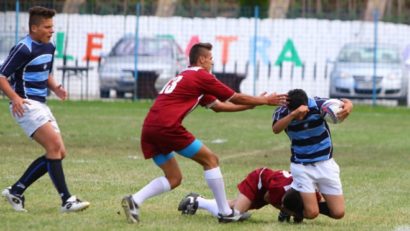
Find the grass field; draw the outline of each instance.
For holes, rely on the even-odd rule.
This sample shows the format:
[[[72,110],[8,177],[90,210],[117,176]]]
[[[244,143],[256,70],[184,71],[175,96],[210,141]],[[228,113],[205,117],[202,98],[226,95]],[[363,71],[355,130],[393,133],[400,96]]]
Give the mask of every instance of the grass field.
[[[176,208],[181,198],[192,190],[208,197],[212,196],[204,180],[200,166],[189,160],[177,157],[185,177],[181,186],[174,191],[146,201],[142,206],[141,223],[137,225],[126,224],[119,202],[124,195],[133,193],[153,178],[161,175],[161,171],[149,160],[143,160],[139,145],[140,127],[151,102],[64,102],[50,101],[50,106],[59,123],[64,138],[68,156],[63,163],[70,192],[93,203],[89,209],[77,214],[59,214],[60,200],[47,174],[25,192],[27,213],[15,213],[5,200],[0,200],[0,230],[274,230],[402,230],[410,230],[410,109],[404,108],[357,106],[349,119],[342,124],[331,126],[335,149],[334,156],[340,167],[346,202],[346,216],[341,220],[334,220],[321,216],[314,220],[306,220],[300,225],[277,223],[278,211],[269,206],[253,212],[251,220],[236,224],[218,224],[217,220],[202,210],[194,216],[181,216]],[[285,134],[275,135],[271,132],[271,118],[273,107],[260,107],[251,111],[234,113],[216,113],[198,108],[185,121],[185,126],[219,155],[225,180],[228,197],[236,197],[236,184],[252,170],[258,167],[265,166],[276,169],[289,169],[289,141]],[[9,114],[7,101],[0,99],[0,189],[5,188],[15,182],[32,160],[44,151],[34,142],[28,139]]]

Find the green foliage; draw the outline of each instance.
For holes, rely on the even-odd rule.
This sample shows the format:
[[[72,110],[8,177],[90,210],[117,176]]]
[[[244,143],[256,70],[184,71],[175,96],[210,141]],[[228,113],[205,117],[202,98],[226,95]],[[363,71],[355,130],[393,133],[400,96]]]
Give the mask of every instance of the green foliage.
[[[47,174],[25,192],[28,213],[23,214],[14,212],[5,200],[0,200],[0,230],[274,230],[396,230],[400,227],[410,227],[410,190],[408,165],[410,145],[410,109],[404,108],[357,106],[349,119],[341,124],[331,126],[335,149],[334,156],[340,167],[346,202],[346,216],[341,220],[333,220],[323,216],[313,220],[308,220],[299,225],[278,223],[276,219],[278,211],[268,206],[260,210],[254,211],[251,220],[237,224],[218,224],[216,219],[201,210],[194,216],[181,216],[176,209],[181,198],[191,191],[198,192],[207,197],[212,196],[204,181],[201,166],[189,160],[176,156],[185,177],[181,186],[171,192],[148,200],[142,206],[141,223],[137,225],[127,225],[119,203],[123,196],[135,192],[152,179],[162,174],[152,161],[143,159],[139,144],[139,137],[143,120],[152,102],[63,102],[51,101],[49,104],[60,125],[68,154],[63,164],[70,191],[81,198],[87,199],[92,203],[89,209],[78,214],[59,214],[59,198]],[[227,195],[231,198],[237,195],[236,184],[252,170],[258,167],[267,166],[277,169],[289,169],[289,141],[285,134],[275,135],[270,131],[272,107],[260,107],[250,111],[234,113],[217,113],[199,108],[189,115],[184,125],[214,151],[219,156],[226,186]],[[43,152],[41,147],[27,138],[9,115],[7,100],[0,101],[0,156],[0,190],[17,180],[31,161]]]

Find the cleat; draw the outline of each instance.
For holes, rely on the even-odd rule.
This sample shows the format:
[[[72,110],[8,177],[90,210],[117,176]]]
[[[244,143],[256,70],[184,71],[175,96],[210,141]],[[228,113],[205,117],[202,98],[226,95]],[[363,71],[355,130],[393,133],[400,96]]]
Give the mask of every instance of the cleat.
[[[62,213],[66,213],[82,211],[86,209],[90,206],[90,203],[86,201],[82,201],[77,198],[75,195],[72,196],[66,200],[66,202],[62,205],[61,210]]]
[[[296,223],[302,223],[304,218],[300,216],[296,216],[296,214],[293,218],[293,222]]]
[[[189,193],[188,195],[183,198],[180,202],[178,207],[178,211],[181,211],[181,214],[185,215],[194,215],[196,212],[198,208],[198,203],[197,198],[201,196],[200,195],[195,193]]]
[[[242,213],[239,212],[233,209],[232,208],[232,212],[230,215],[226,215],[218,214],[218,219],[219,223],[226,223],[242,221],[249,219],[251,217],[251,213],[246,212]]]
[[[131,223],[138,223],[139,221],[139,213],[140,213],[138,204],[136,204],[133,200],[131,195],[129,196],[125,196],[122,200],[121,204],[123,208],[128,222]]]
[[[7,200],[12,206],[15,211],[22,212],[27,212],[27,211],[24,207],[24,203],[25,199],[23,195],[15,195],[11,193],[11,187],[8,187],[2,191],[2,196],[6,198]]]

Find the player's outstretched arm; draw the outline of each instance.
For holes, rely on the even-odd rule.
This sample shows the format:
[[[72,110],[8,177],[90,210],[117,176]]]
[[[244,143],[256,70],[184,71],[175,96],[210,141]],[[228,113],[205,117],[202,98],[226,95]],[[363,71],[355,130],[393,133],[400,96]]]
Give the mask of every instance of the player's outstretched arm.
[[[216,112],[233,112],[242,111],[250,109],[252,109],[256,106],[250,105],[240,105],[229,102],[222,102],[218,100],[217,100],[213,106],[211,106],[211,109]]]
[[[284,105],[286,104],[287,94],[280,94],[272,93],[268,95],[267,94],[260,96],[251,96],[246,94],[240,93],[235,93],[233,97],[229,101],[235,104],[252,105],[256,106],[261,105],[268,105],[279,106]]]
[[[338,118],[342,121],[348,117],[352,111],[353,109],[353,104],[351,100],[347,99],[342,99],[340,100],[344,103],[341,111],[337,114]]]

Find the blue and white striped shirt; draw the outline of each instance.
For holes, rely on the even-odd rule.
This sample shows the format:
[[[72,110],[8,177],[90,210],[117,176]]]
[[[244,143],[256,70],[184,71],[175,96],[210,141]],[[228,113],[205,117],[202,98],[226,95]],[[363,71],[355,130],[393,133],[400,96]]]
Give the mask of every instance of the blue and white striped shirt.
[[[296,163],[312,163],[327,160],[332,158],[333,149],[330,131],[327,123],[320,115],[320,108],[326,99],[318,98],[308,98],[308,105],[309,111],[303,120],[293,120],[288,126],[285,131],[291,141],[291,162]],[[289,114],[290,110],[285,106],[277,108],[273,116],[273,123],[283,118]]]
[[[0,68],[0,75],[7,77],[11,77],[10,83],[14,90],[20,97],[34,100],[42,102],[46,102],[47,90],[47,81],[52,69],[55,47],[52,43],[40,43],[33,40],[28,34],[12,48],[9,55]]]

